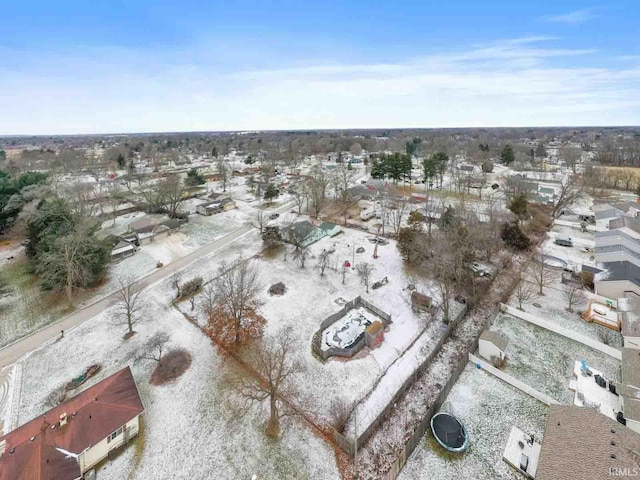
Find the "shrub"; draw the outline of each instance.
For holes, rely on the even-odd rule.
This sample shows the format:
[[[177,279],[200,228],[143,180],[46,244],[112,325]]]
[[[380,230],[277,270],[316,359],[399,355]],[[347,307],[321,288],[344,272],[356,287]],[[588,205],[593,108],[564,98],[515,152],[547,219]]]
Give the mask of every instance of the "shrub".
[[[203,277],[196,277],[186,282],[183,286],[180,293],[182,297],[187,297],[199,292],[202,287],[203,283]]]
[[[347,404],[344,400],[340,399],[334,399],[331,404],[329,412],[330,418],[330,423],[333,428],[339,433],[343,433],[345,429],[350,416],[350,412],[349,408]]]
[[[594,274],[591,272],[586,271],[582,271],[581,273],[580,271],[580,276],[581,282],[583,287],[592,291],[593,291],[594,287]]]
[[[279,296],[284,294],[285,292],[286,294],[287,289],[284,283],[280,282],[277,283],[272,285],[268,290],[269,295],[275,295]]]
[[[154,385],[160,385],[165,384],[177,378],[178,378],[188,370],[192,362],[192,358],[190,353],[184,349],[174,349],[165,354],[152,373],[150,380],[150,383]]]

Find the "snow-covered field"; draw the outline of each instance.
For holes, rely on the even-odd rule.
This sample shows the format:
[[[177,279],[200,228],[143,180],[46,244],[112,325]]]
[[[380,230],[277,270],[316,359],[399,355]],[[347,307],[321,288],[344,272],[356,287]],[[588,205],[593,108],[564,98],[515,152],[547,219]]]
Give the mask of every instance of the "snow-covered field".
[[[40,289],[37,283],[27,272],[26,259],[22,257],[4,265],[0,274],[1,279],[6,282],[6,287],[1,289],[0,294],[0,347],[7,345],[28,334],[60,318],[65,311],[66,305]]]
[[[126,329],[112,323],[109,310],[69,332],[61,339],[37,350],[21,361],[23,371],[20,400],[13,410],[16,415],[12,423],[19,425],[47,410],[44,401],[51,391],[75,376],[90,364],[101,363],[102,371],[87,383],[87,387],[129,364],[138,384],[146,409],[143,419],[144,431],[122,454],[106,462],[97,474],[103,479],[204,479],[213,478],[248,479],[255,475],[261,479],[304,478],[323,479],[339,478],[333,451],[304,424],[286,419],[282,426],[282,438],[276,442],[268,440],[263,433],[265,413],[235,419],[229,408],[232,397],[224,379],[225,363],[207,338],[168,304],[173,295],[169,281],[165,280],[147,288],[144,320],[135,326],[136,334],[126,342],[121,338]],[[193,358],[192,366],[182,377],[166,386],[152,387],[148,382],[153,365],[149,362],[136,360],[145,342],[158,330],[165,330],[171,335],[171,347],[183,347],[190,351]],[[211,266],[207,261],[230,255],[237,250],[237,246],[203,258],[204,269]],[[252,248],[252,244],[240,243],[243,248]]]
[[[569,389],[569,383],[572,377],[575,361],[584,359],[591,366],[603,372],[609,380],[620,381],[620,361],[572,340],[506,314],[500,314],[492,321],[492,330],[502,331],[508,338],[508,345],[506,351],[507,360],[503,370],[519,380],[565,404],[573,404],[573,393]]]
[[[451,454],[438,445],[429,429],[420,444],[416,448],[399,476],[400,480],[445,479],[520,479],[524,477],[501,459],[511,427],[515,425],[526,433],[533,433],[539,442],[544,432],[547,409],[545,405],[529,396],[481,370],[477,370],[473,364],[469,363],[447,397],[442,408],[450,410],[465,426],[470,436],[471,442],[469,450],[462,454]]]
[[[331,403],[340,399],[352,405],[368,394],[375,382],[421,333],[427,324],[427,318],[411,310],[409,284],[417,285],[420,291],[429,293],[428,283],[405,270],[393,242],[378,248],[379,259],[372,258],[374,246],[367,240],[368,234],[354,230],[346,230],[334,238],[325,237],[309,247],[311,257],[307,259],[304,270],[294,259],[290,250],[285,261],[283,251],[253,261],[260,274],[263,284],[261,313],[267,320],[265,336],[277,335],[283,327],[291,327],[298,343],[297,358],[306,370],[296,386],[314,405],[314,411],[327,422]],[[366,347],[351,360],[331,358],[323,364],[312,355],[311,342],[322,321],[342,308],[342,300],[350,301],[359,294],[392,316],[392,322],[382,344],[372,352]],[[348,270],[343,285],[340,265],[346,260],[353,263],[357,264],[366,261],[376,266],[371,278],[371,283],[386,276],[389,280],[388,284],[367,294],[355,270]],[[323,249],[335,249],[325,273],[321,277],[316,258]],[[268,296],[267,289],[278,281],[285,284],[287,291],[283,296]],[[256,233],[247,234],[246,241],[249,245],[253,239],[256,250],[261,245]],[[189,304],[183,304],[184,311],[197,317],[200,324],[204,321],[197,312],[191,312]],[[209,279],[216,275],[217,269],[209,267],[204,279]],[[361,245],[366,251],[360,254],[354,253]],[[440,333],[437,325],[428,332]],[[226,260],[233,260],[234,256],[227,256]],[[250,256],[245,250],[243,258]]]

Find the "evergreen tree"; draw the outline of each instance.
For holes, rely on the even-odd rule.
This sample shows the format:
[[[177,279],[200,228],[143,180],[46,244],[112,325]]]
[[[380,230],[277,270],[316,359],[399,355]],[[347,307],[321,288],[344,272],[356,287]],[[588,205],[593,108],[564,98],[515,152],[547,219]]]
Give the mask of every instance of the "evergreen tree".
[[[501,161],[506,165],[508,165],[514,162],[515,158],[513,147],[509,144],[506,144],[501,153]]]
[[[520,220],[526,219],[528,215],[528,209],[527,211],[528,203],[527,196],[525,192],[519,192],[508,205],[509,210],[513,212]]]
[[[267,201],[271,201],[271,200],[279,195],[279,191],[277,187],[273,184],[269,184],[265,190],[264,195],[264,199]]]
[[[203,175],[199,173],[196,168],[191,168],[187,173],[187,177],[185,180],[185,186],[195,186],[200,185],[205,183],[205,179]]]
[[[501,238],[505,243],[506,245],[515,250],[522,251],[528,250],[531,245],[531,241],[522,231],[517,221],[510,223],[504,223],[501,230]]]

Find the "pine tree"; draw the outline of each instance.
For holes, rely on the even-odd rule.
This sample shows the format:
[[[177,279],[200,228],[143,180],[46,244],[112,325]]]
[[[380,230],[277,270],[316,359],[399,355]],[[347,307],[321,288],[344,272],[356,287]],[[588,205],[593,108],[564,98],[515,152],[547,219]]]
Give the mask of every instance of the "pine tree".
[[[501,153],[501,161],[506,165],[508,165],[514,162],[515,158],[513,148],[510,144],[506,144]]]

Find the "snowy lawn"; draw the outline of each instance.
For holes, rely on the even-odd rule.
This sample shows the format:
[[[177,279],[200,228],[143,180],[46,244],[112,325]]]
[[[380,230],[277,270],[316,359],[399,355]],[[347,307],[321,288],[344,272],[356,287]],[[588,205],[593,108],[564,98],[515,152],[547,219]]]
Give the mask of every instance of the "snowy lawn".
[[[502,331],[508,337],[507,360],[502,370],[538,390],[565,404],[573,404],[573,393],[569,389],[569,383],[571,379],[575,361],[585,359],[589,365],[603,372],[611,381],[620,381],[620,361],[584,345],[507,314],[500,314],[492,321],[492,330]]]
[[[540,317],[545,320],[576,332],[598,341],[602,342],[605,337],[611,346],[620,348],[622,344],[622,337],[620,333],[594,323],[587,323],[579,315],[587,309],[589,293],[583,290],[583,296],[577,303],[572,306],[573,312],[567,312],[568,302],[565,291],[565,286],[559,283],[559,273],[555,272],[556,281],[550,286],[544,288],[544,296],[537,295],[537,286],[532,285],[536,293],[528,303],[523,303],[524,312]],[[514,292],[507,304],[517,309],[520,305]],[[539,309],[533,303],[540,305]]]
[[[429,429],[423,440],[414,451],[398,478],[404,480],[459,478],[472,479],[521,479],[522,476],[501,459],[511,427],[515,425],[526,433],[533,433],[539,442],[542,437],[546,420],[547,406],[485,372],[477,369],[470,362],[449,394],[443,406],[445,410],[449,409],[465,426],[471,439],[470,449],[462,454],[451,454],[438,445]]]
[[[27,259],[22,256],[14,260],[4,264],[0,270],[0,282],[6,282],[5,287],[0,289],[0,347],[7,345],[52,322],[64,315],[66,307],[66,303],[52,293],[42,291],[37,283],[27,271]]]
[[[277,335],[284,327],[291,327],[299,346],[296,351],[297,359],[306,369],[305,374],[298,379],[297,387],[307,399],[313,403],[314,409],[325,421],[329,421],[329,411],[332,401],[341,399],[352,405],[369,393],[378,378],[407,348],[426,326],[427,318],[413,313],[410,303],[410,293],[406,288],[408,284],[416,284],[421,291],[429,293],[424,281],[405,271],[394,242],[378,248],[378,260],[372,258],[374,246],[367,239],[367,234],[353,230],[348,230],[333,238],[326,237],[309,247],[311,257],[307,259],[304,270],[294,259],[290,251],[284,261],[284,250],[253,261],[260,274],[263,284],[261,313],[267,320],[265,336]],[[350,301],[359,294],[392,316],[392,322],[381,346],[372,351],[365,347],[354,359],[347,360],[332,358],[323,363],[312,355],[311,342],[322,321],[342,308],[341,300]],[[348,260],[353,263],[355,257],[355,264],[366,261],[376,265],[370,283],[388,276],[389,284],[367,294],[355,271],[348,269],[343,286],[341,272],[332,269]],[[322,249],[335,249],[324,275],[320,275],[317,258]],[[270,286],[279,282],[286,284],[287,292],[281,296],[271,296],[266,292]],[[254,240],[254,249],[261,246],[256,231],[242,239],[248,243]],[[194,314],[203,325],[203,315],[190,311],[189,301],[180,305],[185,313]],[[209,267],[205,280],[215,277],[216,269]],[[365,253],[354,253],[354,244],[356,249],[361,246],[365,248]],[[227,256],[216,261],[233,260],[234,256]],[[243,258],[249,257],[246,250]]]
[[[23,362],[23,383],[16,424],[21,424],[47,410],[44,400],[53,389],[68,381],[92,363],[100,363],[103,370],[86,384],[87,388],[127,365],[131,366],[146,408],[143,418],[144,432],[118,456],[102,465],[98,473],[100,479],[203,479],[214,478],[247,479],[255,475],[261,479],[304,478],[315,479],[339,478],[333,451],[306,426],[296,421],[285,421],[282,426],[282,438],[277,442],[270,441],[263,435],[264,413],[234,420],[228,406],[232,398],[224,381],[225,364],[208,339],[198,330],[186,322],[180,313],[167,304],[171,294],[168,281],[152,286],[148,294],[144,321],[135,326],[136,334],[126,342],[122,338],[124,327],[112,325],[109,310],[67,334],[64,338],[46,346],[28,356]],[[148,384],[153,365],[150,361],[135,361],[143,344],[158,330],[169,331],[172,347],[185,347],[194,358],[191,367],[183,376],[167,385],[155,387]]]

